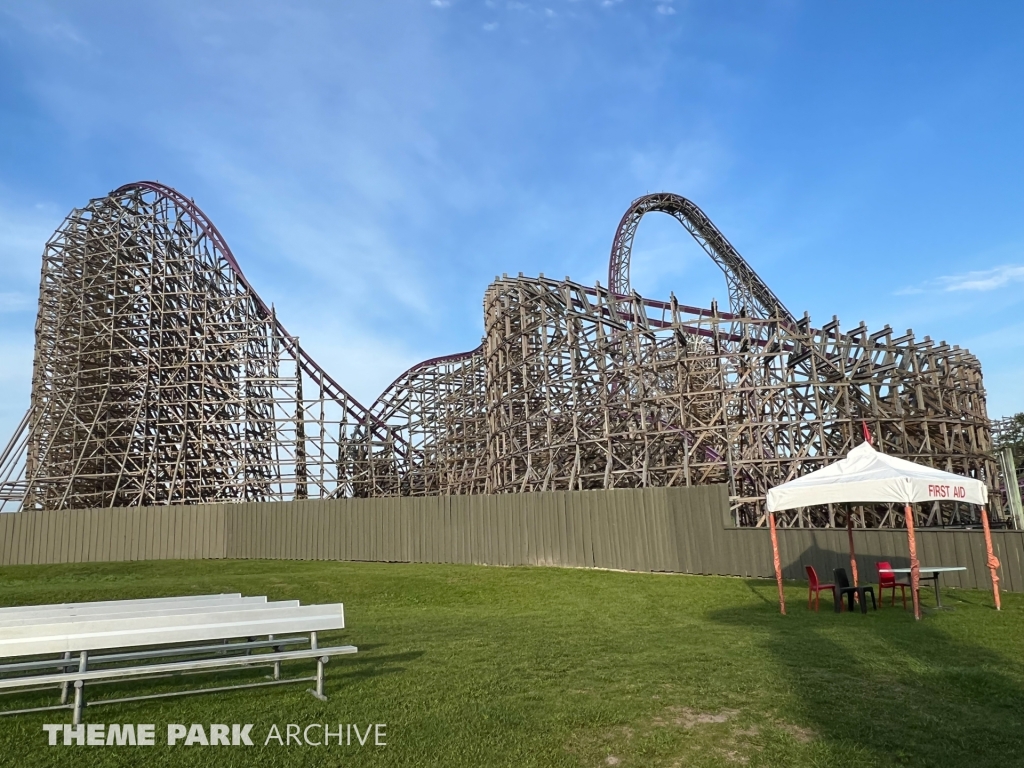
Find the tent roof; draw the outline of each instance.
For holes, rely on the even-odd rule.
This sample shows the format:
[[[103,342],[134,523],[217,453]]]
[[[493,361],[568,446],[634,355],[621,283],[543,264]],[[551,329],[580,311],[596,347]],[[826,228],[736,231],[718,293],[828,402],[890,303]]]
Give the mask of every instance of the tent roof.
[[[771,512],[807,506],[849,502],[875,502],[907,504],[916,502],[945,500],[984,505],[988,499],[988,489],[981,481],[928,467],[876,452],[870,444],[864,443],[850,451],[847,457],[826,467],[770,489],[767,496],[767,508]]]

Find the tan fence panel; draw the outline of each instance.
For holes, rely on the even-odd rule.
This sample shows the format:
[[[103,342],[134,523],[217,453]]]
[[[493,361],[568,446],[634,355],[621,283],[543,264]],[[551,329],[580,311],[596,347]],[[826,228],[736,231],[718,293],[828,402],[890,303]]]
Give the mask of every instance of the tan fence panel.
[[[0,515],[0,565],[172,559],[241,558],[568,566],[772,578],[770,538],[766,529],[736,529],[731,522],[726,485],[683,488],[627,489],[477,496],[351,499],[66,511],[34,511]],[[990,585],[982,531],[920,529],[918,536],[921,565],[963,565],[967,570],[942,576],[944,586],[988,589]],[[785,578],[805,580],[805,566],[812,565],[823,580],[831,580],[833,568],[851,569],[846,530],[788,529],[778,531]],[[876,564],[884,559],[897,568],[909,565],[905,530],[855,530],[854,539],[860,583],[877,582]],[[992,531],[1003,590],[1024,592],[1024,531]]]

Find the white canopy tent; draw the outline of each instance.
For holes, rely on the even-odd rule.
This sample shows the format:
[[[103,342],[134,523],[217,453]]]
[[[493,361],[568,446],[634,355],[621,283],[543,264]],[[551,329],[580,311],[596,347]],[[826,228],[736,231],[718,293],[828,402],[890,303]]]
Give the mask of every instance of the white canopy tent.
[[[915,617],[920,618],[918,595],[919,565],[917,557],[912,504],[918,502],[950,501],[980,505],[989,565],[997,610],[1000,606],[997,569],[999,564],[993,553],[987,514],[988,489],[981,481],[928,467],[877,452],[866,442],[850,451],[847,457],[828,466],[769,490],[767,500],[777,578],[781,587],[781,573],[774,519],[774,512],[800,507],[840,503],[899,503],[905,506],[911,565],[911,575]],[[851,534],[851,560],[853,555]]]

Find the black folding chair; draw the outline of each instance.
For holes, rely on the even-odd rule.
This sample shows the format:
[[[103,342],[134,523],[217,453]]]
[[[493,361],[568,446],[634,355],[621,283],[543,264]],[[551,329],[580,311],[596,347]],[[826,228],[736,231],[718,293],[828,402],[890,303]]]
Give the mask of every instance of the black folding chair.
[[[835,602],[835,612],[841,612],[841,606],[844,594],[847,599],[849,611],[853,612],[855,595],[859,600],[861,612],[867,614],[866,594],[870,594],[872,607],[877,610],[874,590],[872,586],[851,586],[845,568],[835,568],[834,573],[834,581],[839,598]]]

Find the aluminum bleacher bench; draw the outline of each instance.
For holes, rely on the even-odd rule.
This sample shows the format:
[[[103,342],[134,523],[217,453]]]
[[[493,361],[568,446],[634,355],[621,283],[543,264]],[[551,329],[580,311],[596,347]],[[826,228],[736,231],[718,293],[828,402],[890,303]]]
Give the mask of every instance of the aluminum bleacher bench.
[[[0,711],[1,715],[72,708],[74,725],[80,724],[84,706],[307,681],[315,681],[311,694],[324,701],[324,667],[331,656],[357,653],[355,646],[319,647],[318,632],[344,629],[344,604],[301,606],[298,601],[269,602],[266,598],[229,594],[0,608],[0,693],[60,687],[60,705]],[[85,702],[84,684],[261,666],[273,667],[272,679],[259,682]],[[317,659],[316,677],[281,678],[281,661]],[[70,685],[74,687],[74,703],[67,703]]]

